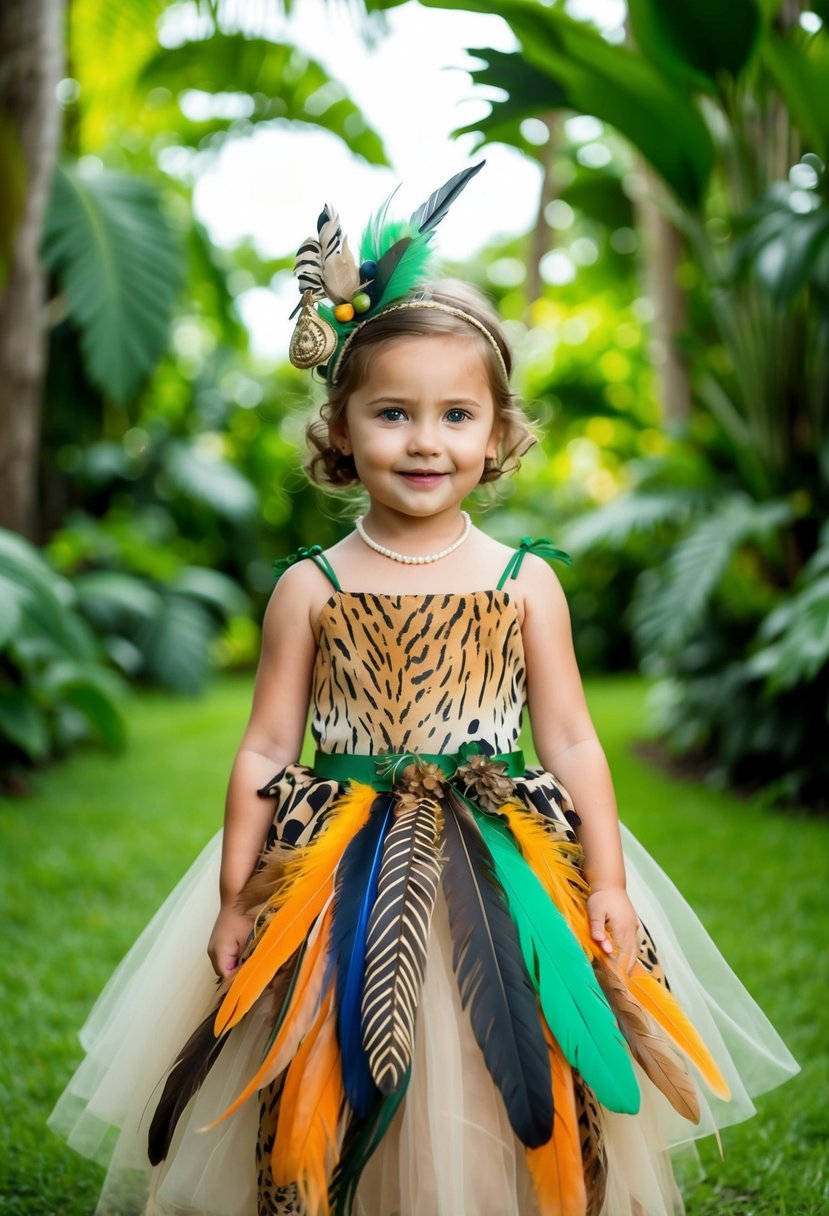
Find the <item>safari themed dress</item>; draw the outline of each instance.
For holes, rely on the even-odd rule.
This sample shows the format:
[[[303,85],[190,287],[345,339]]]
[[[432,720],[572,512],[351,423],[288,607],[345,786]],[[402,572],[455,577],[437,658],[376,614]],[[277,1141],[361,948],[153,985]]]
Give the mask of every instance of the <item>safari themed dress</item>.
[[[77,1149],[109,1165],[98,1212],[192,1216],[316,1216],[323,1213],[387,1216],[652,1216],[684,1210],[671,1163],[671,1150],[754,1113],[751,1098],[798,1070],[792,1057],[669,880],[623,827],[628,892],[640,918],[638,958],[630,971],[590,941],[577,809],[553,775],[527,763],[519,746],[527,679],[517,607],[509,588],[526,551],[555,556],[548,543],[526,539],[516,551],[497,586],[463,594],[385,595],[343,590],[320,549],[301,551],[331,578],[332,593],[322,610],[312,689],[313,765],[290,764],[258,792],[273,803],[273,825],[258,868],[242,896],[257,917],[241,966],[218,987],[204,951],[218,908],[219,836],[210,843],[116,971],[82,1031],[85,1059],[51,1116],[51,1124]]]

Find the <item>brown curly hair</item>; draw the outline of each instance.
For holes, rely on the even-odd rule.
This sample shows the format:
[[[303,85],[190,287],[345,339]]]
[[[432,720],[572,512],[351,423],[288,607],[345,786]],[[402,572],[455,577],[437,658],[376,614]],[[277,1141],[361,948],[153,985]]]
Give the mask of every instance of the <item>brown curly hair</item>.
[[[306,438],[311,455],[304,469],[311,481],[328,489],[343,489],[360,482],[353,459],[331,444],[329,427],[345,412],[350,395],[364,381],[372,352],[382,343],[402,337],[417,335],[458,335],[477,343],[486,371],[501,432],[497,460],[487,458],[480,484],[494,481],[518,468],[520,458],[537,440],[532,424],[516,401],[504,376],[496,353],[488,339],[473,325],[448,312],[412,307],[380,314],[356,333],[344,360],[336,386],[328,386],[328,397],[306,429]],[[465,312],[481,322],[497,344],[509,376],[512,369],[512,355],[499,318],[485,296],[470,285],[457,280],[442,280],[426,288],[424,293],[428,299]]]

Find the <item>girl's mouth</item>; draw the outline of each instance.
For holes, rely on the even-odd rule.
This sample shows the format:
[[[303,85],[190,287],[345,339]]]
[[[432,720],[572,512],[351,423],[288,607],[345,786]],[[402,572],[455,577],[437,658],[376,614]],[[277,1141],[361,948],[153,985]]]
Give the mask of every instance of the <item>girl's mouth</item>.
[[[446,475],[440,472],[423,470],[425,471],[402,471],[398,474],[411,485],[426,488],[436,486],[442,479]]]

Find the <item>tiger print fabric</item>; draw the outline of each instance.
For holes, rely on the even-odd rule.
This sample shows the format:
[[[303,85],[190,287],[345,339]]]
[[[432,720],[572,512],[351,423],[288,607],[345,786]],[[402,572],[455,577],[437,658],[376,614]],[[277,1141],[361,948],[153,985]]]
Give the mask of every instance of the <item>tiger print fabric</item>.
[[[518,617],[514,602],[506,591],[487,590],[466,594],[403,595],[397,596],[347,592],[334,593],[321,612],[319,644],[313,679],[312,735],[321,751],[338,753],[419,750],[433,753],[458,750],[461,744],[483,737],[497,754],[517,747],[526,695],[526,669]]]

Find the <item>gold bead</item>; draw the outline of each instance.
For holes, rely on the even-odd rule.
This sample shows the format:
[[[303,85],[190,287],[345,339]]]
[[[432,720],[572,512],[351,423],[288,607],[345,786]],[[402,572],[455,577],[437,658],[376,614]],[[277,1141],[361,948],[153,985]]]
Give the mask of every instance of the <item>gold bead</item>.
[[[349,322],[353,319],[355,312],[353,305],[350,303],[343,303],[336,306],[333,311],[336,320],[341,323]]]

